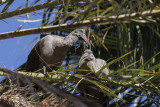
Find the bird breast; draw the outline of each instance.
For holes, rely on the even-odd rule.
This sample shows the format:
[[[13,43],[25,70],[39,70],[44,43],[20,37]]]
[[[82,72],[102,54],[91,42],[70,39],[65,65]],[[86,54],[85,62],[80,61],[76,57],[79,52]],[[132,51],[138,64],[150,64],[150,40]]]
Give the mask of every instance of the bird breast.
[[[88,70],[89,71],[84,71],[78,72],[82,74],[87,74],[93,72],[93,73],[97,73],[102,67],[106,65],[106,62],[104,60],[100,59],[96,59],[94,60],[93,60],[86,62],[81,65],[80,69],[84,70]],[[102,77],[103,77],[109,74],[109,70],[110,69],[107,68],[103,69],[99,76]]]
[[[88,62],[84,62],[79,68],[81,71],[78,72],[78,73],[86,75],[87,74],[91,72],[91,70],[88,65]]]
[[[41,55],[40,55],[43,60],[47,63],[50,64],[59,63],[60,66],[62,62],[65,58],[65,56],[67,52],[67,47],[66,49],[63,45],[63,37],[58,36],[54,35],[47,35],[49,36],[45,37],[45,39],[42,39],[41,43],[42,42],[40,47],[41,51]]]

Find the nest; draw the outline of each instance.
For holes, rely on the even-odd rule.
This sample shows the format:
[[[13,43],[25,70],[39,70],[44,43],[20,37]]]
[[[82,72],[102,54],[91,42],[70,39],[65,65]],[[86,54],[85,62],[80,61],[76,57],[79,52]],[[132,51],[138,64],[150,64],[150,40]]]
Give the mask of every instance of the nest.
[[[0,85],[0,93],[1,91],[0,100],[0,107],[52,107],[50,106],[59,107],[73,107],[73,104],[69,103],[66,99],[62,98],[59,97],[51,93],[45,92],[41,90],[37,92],[32,93],[30,89],[29,88],[25,86],[26,87],[17,87],[17,85],[16,84],[12,85],[7,85],[5,81],[5,85],[4,83]]]

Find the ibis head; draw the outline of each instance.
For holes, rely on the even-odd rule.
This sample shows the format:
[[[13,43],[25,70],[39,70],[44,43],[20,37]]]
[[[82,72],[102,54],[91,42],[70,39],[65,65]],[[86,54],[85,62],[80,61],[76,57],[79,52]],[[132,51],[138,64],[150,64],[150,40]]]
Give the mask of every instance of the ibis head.
[[[94,56],[92,51],[88,49],[86,50],[85,50],[83,55],[82,56],[79,61],[79,68],[84,62],[94,60],[95,58],[95,56]]]
[[[88,44],[89,48],[90,49],[91,49],[91,45],[88,38],[87,38],[85,29],[77,29],[73,31],[69,34],[77,36],[79,39],[82,39]]]

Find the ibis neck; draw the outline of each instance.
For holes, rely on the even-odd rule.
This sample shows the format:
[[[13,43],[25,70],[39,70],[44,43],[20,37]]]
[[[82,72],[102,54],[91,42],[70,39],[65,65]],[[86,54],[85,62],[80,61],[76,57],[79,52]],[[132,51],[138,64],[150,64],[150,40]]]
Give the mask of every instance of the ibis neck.
[[[71,35],[68,35],[68,36],[64,38],[65,45],[71,47],[75,44],[76,44],[76,43],[79,39],[77,36],[73,35],[69,34]]]

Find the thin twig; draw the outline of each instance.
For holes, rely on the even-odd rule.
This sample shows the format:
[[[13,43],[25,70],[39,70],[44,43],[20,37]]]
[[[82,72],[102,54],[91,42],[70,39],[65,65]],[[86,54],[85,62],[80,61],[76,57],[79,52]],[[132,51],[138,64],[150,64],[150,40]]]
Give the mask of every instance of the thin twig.
[[[76,89],[80,83],[84,78],[81,78],[75,86],[72,92],[71,92],[73,95]]]
[[[1,13],[0,16],[0,20],[12,17],[24,14],[35,11],[46,8],[53,7],[61,3],[60,1],[62,0],[55,0],[57,1],[42,4],[34,6],[33,6],[26,8],[13,11],[5,13]]]

